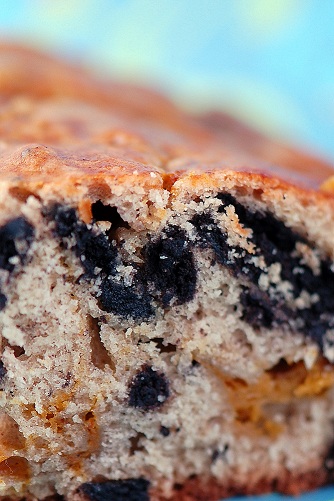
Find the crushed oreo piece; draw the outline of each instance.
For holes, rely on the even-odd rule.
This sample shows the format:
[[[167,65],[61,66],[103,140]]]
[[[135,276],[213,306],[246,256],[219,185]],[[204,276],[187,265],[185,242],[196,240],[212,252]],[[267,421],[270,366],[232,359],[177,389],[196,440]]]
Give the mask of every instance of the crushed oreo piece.
[[[137,479],[117,480],[102,482],[104,483],[90,482],[84,483],[78,488],[78,492],[84,495],[85,498],[90,501],[149,501],[149,492],[148,494],[149,483],[146,479],[142,478]]]
[[[163,405],[170,395],[169,383],[164,374],[160,372],[153,370],[151,366],[145,365],[139,373],[136,374],[130,385],[129,398],[128,402],[130,407],[138,408],[144,411],[150,411]]]
[[[47,216],[55,221],[55,233],[63,239],[73,238],[72,247],[75,253],[79,258],[87,278],[101,277],[101,284],[98,296],[99,305],[104,311],[118,315],[124,318],[131,318],[137,320],[144,320],[150,318],[154,313],[151,303],[152,298],[147,292],[145,286],[137,279],[132,288],[112,279],[116,273],[116,265],[121,262],[119,257],[117,248],[104,233],[97,232],[93,226],[87,225],[78,218],[75,209],[66,207],[56,204],[51,209],[45,212]],[[108,208],[97,202],[94,206],[93,217],[114,217],[114,211],[110,214],[112,207]],[[64,240],[64,245],[69,246],[68,242]],[[101,210],[107,213],[102,215]]]
[[[0,381],[4,378],[7,372],[2,361],[0,359]]]
[[[76,254],[79,258],[88,278],[96,277],[96,268],[101,270],[106,275],[114,274],[115,270],[118,252],[116,248],[103,233],[99,233],[90,226],[78,219],[75,209],[66,207],[57,204],[52,207],[48,214],[55,222],[55,231],[58,236],[62,238],[72,237],[74,240],[74,244],[73,248]]]
[[[7,298],[4,294],[0,292],[0,311],[2,311],[5,307],[7,302]]]
[[[256,328],[263,327],[269,328],[283,325],[287,325],[290,320],[295,318],[295,313],[284,304],[284,302],[270,298],[269,294],[252,284],[248,287],[242,287],[242,291],[240,295],[240,302],[243,307],[242,319]]]
[[[34,227],[23,217],[20,217],[13,219],[1,227],[0,228],[0,268],[12,272],[15,267],[15,263],[13,262],[13,258],[18,257],[21,264],[23,264],[28,250],[32,242],[34,235]]]
[[[175,297],[177,304],[184,304],[194,298],[196,288],[197,274],[192,253],[186,233],[181,229],[175,226],[168,226],[158,240],[149,242],[143,249],[143,255],[145,264],[142,273],[146,280],[153,285],[154,291],[158,291],[158,298],[162,303],[163,307],[167,307]]]
[[[102,282],[100,289],[99,303],[102,310],[118,315],[124,318],[130,317],[136,320],[146,320],[153,316],[154,312],[151,304],[151,300],[150,296],[146,294],[140,295],[135,292],[133,288],[114,281],[106,277]]]

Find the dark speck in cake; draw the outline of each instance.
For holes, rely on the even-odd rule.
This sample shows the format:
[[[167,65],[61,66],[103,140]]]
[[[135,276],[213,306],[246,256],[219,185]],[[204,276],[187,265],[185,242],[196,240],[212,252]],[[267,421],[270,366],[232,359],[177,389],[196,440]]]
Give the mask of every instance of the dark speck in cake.
[[[143,478],[136,478],[138,479],[130,478],[132,479],[107,481],[102,483],[94,482],[88,482],[83,484],[78,488],[78,492],[88,501],[149,501],[149,492],[148,494],[149,482]]]
[[[226,461],[226,455],[229,448],[229,445],[225,443],[224,447],[215,449],[213,452],[211,457],[212,463],[216,463],[215,462],[220,459]]]
[[[166,377],[163,373],[153,370],[151,366],[145,365],[139,373],[138,372],[130,384],[129,397],[128,403],[131,407],[138,408],[144,411],[152,410],[163,405],[170,395],[169,383]]]
[[[168,437],[170,434],[170,429],[168,427],[162,426],[160,428],[160,434],[164,437]]]

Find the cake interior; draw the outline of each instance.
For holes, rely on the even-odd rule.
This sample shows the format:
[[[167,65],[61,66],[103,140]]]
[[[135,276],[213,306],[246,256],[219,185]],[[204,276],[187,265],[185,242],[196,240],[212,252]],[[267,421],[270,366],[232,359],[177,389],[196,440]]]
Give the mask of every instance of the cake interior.
[[[111,185],[107,196],[91,192],[84,208],[78,197],[3,185],[1,198],[0,257],[1,360],[0,365],[0,492],[3,496],[41,498],[54,494],[69,494],[69,499],[97,499],[105,494],[145,501],[149,495],[167,499],[189,478],[215,478],[220,485],[232,485],[238,477],[237,489],[257,484],[266,475],[273,484],[285,471],[303,474],[313,471],[331,471],[329,457],[333,440],[334,328],[334,253],[318,235],[329,231],[330,224],[324,215],[300,202],[297,195],[288,205],[283,197],[272,199],[258,188],[236,186],[191,191],[174,196],[165,190],[153,190],[148,201],[139,188],[115,194]],[[139,225],[137,216],[146,213]]]

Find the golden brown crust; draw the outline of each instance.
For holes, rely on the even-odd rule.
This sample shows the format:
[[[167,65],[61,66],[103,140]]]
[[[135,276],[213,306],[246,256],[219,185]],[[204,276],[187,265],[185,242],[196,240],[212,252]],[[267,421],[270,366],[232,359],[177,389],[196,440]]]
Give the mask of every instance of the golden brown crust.
[[[177,171],[191,171],[230,170],[262,173],[315,188],[332,174],[332,166],[314,157],[273,142],[222,114],[217,114],[198,120],[185,114],[164,98],[154,92],[123,84],[99,81],[89,76],[83,71],[31,50],[5,44],[0,46],[0,83],[1,107],[0,130],[2,142],[0,152],[3,162],[2,173],[8,173],[13,167],[13,154],[16,174],[34,176],[38,173],[43,178],[46,171],[40,165],[48,163],[48,175],[64,174],[64,168],[56,169],[68,156],[67,150],[71,149],[69,171],[73,171],[73,160],[76,155],[76,169],[84,174],[102,172],[118,177],[118,172],[132,169],[141,175],[148,170],[171,173],[166,179],[167,186]],[[27,149],[31,152],[31,148],[39,149],[34,166],[30,154],[28,168],[25,161],[17,159]],[[60,157],[57,163],[43,162],[43,156],[50,157],[46,148],[51,146],[60,148],[50,155]],[[86,156],[94,160],[87,164]],[[106,158],[112,159],[107,168]]]
[[[326,161],[311,153],[305,153],[290,146],[271,139],[243,124],[234,118],[222,112],[213,112],[201,117],[201,122],[219,137],[223,139],[229,147],[236,150],[241,149],[272,166],[274,174],[277,168],[277,175],[284,176],[284,169],[286,170],[285,175],[293,172],[300,174],[303,178],[308,178],[310,185],[318,185],[333,174],[333,166]]]

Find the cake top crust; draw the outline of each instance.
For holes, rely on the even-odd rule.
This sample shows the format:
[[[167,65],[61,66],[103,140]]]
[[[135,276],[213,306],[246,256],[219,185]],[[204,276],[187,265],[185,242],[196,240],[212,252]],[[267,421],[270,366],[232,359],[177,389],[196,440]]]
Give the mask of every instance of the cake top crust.
[[[170,187],[177,179],[187,177],[190,172],[201,173],[204,181],[211,171],[238,171],[247,177],[254,174],[261,177],[265,183],[271,183],[270,178],[280,178],[301,186],[315,189],[333,174],[332,166],[324,161],[268,139],[221,113],[198,117],[187,115],[167,99],[152,91],[129,85],[99,80],[84,71],[37,52],[12,45],[1,44],[0,49],[0,156],[1,162],[0,179],[32,180],[44,182],[61,178],[108,176],[129,182],[129,177],[133,176],[144,185]]]

